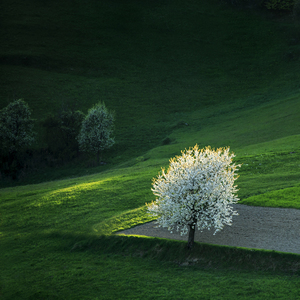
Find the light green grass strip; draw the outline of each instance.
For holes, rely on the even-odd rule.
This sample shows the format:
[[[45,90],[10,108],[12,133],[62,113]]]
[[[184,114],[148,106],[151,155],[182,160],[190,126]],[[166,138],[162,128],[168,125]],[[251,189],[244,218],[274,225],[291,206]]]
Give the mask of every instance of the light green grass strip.
[[[300,134],[296,135],[293,135],[281,138],[266,142],[250,145],[243,148],[238,149],[236,152],[237,155],[256,155],[272,153],[277,152],[292,152],[299,149],[300,147]]]
[[[300,186],[296,186],[296,187],[287,188],[273,191],[269,192],[263,194],[250,197],[241,201],[240,203],[243,204],[257,206],[273,207],[292,208],[300,208]]]
[[[97,233],[98,234],[111,234],[115,232],[123,230],[142,224],[155,220],[155,218],[151,217],[147,212],[147,208],[148,207],[144,206],[142,207],[128,211],[108,219],[104,221],[93,226],[93,231]]]

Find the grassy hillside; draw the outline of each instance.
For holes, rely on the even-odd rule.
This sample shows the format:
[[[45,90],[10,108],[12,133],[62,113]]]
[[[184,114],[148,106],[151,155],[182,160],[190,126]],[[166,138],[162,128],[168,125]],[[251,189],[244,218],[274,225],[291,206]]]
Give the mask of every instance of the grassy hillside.
[[[33,110],[33,116],[38,121],[65,105],[85,111],[98,101],[105,101],[108,108],[116,111],[116,145],[104,156],[107,162],[114,165],[138,156],[159,145],[171,134],[175,134],[180,130],[188,134],[197,131],[203,144],[212,143],[211,137],[204,138],[202,129],[209,133],[212,124],[220,134],[214,142],[217,146],[224,143],[231,144],[232,138],[236,139],[237,145],[251,144],[299,133],[299,125],[283,126],[283,132],[274,132],[269,136],[271,125],[262,132],[256,127],[257,120],[264,126],[264,119],[269,113],[265,110],[260,116],[260,120],[248,118],[248,122],[243,122],[244,131],[251,131],[246,138],[242,131],[237,135],[227,127],[227,138],[223,138],[222,118],[231,118],[231,126],[241,127],[240,120],[253,108],[259,110],[261,105],[280,100],[287,102],[292,97],[297,101],[299,90],[299,47],[291,30],[292,24],[266,20],[264,16],[256,16],[250,11],[234,11],[218,1],[205,2],[160,1],[158,5],[152,1],[81,1],[61,1],[42,2],[2,1],[1,18],[3,25],[0,54],[1,78],[0,103],[1,108],[14,99],[23,98]],[[77,164],[60,171],[46,170],[31,179],[28,175],[21,184],[86,174],[86,168]],[[38,137],[37,148],[43,146],[42,127],[37,123]],[[285,120],[279,121],[275,115],[269,120],[281,125]],[[184,148],[196,144],[194,140],[185,143]],[[89,169],[89,174],[100,171]],[[191,126],[185,127],[185,122]]]
[[[236,154],[236,161],[243,164],[239,172],[238,186],[242,204],[294,208],[300,207],[300,137],[299,42],[289,18],[279,19],[253,11],[235,10],[218,1],[123,1],[119,0],[101,1],[88,0],[38,1],[3,0],[1,4],[0,95],[0,109],[15,98],[24,98],[33,110],[33,115],[38,121],[64,104],[85,111],[98,101],[105,101],[108,108],[116,111],[116,145],[105,155],[108,165],[92,168],[83,162],[53,169],[44,169],[20,180],[17,187],[6,187],[12,183],[2,182],[0,193],[0,298],[7,299],[210,299],[274,299],[299,298],[299,255],[197,244],[191,254],[186,252],[184,243],[153,238],[113,236],[113,232],[149,221],[144,204],[153,200],[151,181],[168,162],[169,158],[194,145],[218,147],[229,146]],[[36,149],[43,146],[40,127]]]

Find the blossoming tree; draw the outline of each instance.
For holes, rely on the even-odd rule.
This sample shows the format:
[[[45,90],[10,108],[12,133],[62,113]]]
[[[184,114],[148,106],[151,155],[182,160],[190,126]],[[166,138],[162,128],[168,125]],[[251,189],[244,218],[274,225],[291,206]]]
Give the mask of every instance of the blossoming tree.
[[[188,248],[191,249],[194,243],[194,236],[196,227],[201,231],[206,228],[208,229],[215,228],[214,234],[222,229],[226,225],[231,225],[233,215],[237,215],[230,204],[238,203],[237,193],[237,186],[233,183],[238,177],[236,173],[240,165],[233,164],[232,160],[235,155],[230,153],[229,148],[219,148],[215,150],[208,147],[200,150],[196,145],[188,150],[182,151],[182,155],[172,158],[167,172],[163,169],[161,174],[156,178],[154,178],[152,191],[157,198],[154,202],[147,204],[148,210],[153,216],[157,217],[157,221],[160,227],[167,227],[171,232],[174,230],[181,231],[181,235],[186,235],[189,231],[188,242]]]
[[[86,152],[93,153],[97,155],[97,163],[99,166],[100,158],[100,153],[105,149],[107,149],[113,146],[115,142],[112,136],[114,124],[114,117],[113,113],[109,112],[104,103],[98,103],[88,111],[88,113],[82,123],[81,129],[77,139],[78,139],[80,150]]]

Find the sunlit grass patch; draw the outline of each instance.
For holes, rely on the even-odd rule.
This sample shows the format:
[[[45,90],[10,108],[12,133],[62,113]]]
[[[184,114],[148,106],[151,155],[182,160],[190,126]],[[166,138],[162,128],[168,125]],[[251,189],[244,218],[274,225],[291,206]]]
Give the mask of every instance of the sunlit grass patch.
[[[249,145],[240,149],[238,149],[236,153],[241,156],[260,155],[272,154],[272,153],[276,152],[283,153],[287,153],[294,154],[294,152],[297,152],[300,148],[300,134],[295,134],[297,135],[292,135],[260,143]],[[294,123],[297,128],[297,123],[294,119]]]
[[[300,209],[300,187],[299,185],[294,187],[277,190],[254,196],[244,199],[241,202],[242,204],[260,206],[272,207],[293,208]]]
[[[142,206],[142,207],[122,213],[106,220],[100,223],[93,226],[93,231],[97,234],[106,234],[106,235],[114,233],[118,231],[120,231],[139,225],[143,224],[147,222],[153,221],[155,218],[151,217],[149,213],[147,212],[147,208],[146,206]]]
[[[66,205],[71,204],[72,201],[76,202],[80,199],[84,198],[88,201],[97,201],[97,197],[102,190],[115,188],[116,192],[118,188],[116,184],[120,182],[117,178],[106,178],[106,179],[98,181],[97,180],[92,182],[86,183],[75,184],[69,187],[54,190],[45,194],[45,195],[38,199],[33,205],[38,207],[42,206],[61,205],[65,204]]]

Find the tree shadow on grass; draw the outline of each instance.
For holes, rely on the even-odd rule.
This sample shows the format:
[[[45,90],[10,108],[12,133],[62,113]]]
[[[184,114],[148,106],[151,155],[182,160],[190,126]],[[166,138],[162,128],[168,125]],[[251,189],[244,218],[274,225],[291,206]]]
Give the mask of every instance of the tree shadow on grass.
[[[142,236],[108,235],[96,235],[84,234],[64,233],[57,231],[43,237],[56,240],[57,245],[57,239],[62,241],[60,249],[61,251],[89,253],[99,254],[128,256],[173,263],[180,266],[189,266],[205,268],[256,271],[285,273],[295,275],[300,275],[300,255],[291,253],[286,253],[268,250],[241,248],[243,247],[235,247],[214,245],[195,242],[194,246],[192,250],[188,250],[186,241],[180,241],[167,239]]]

